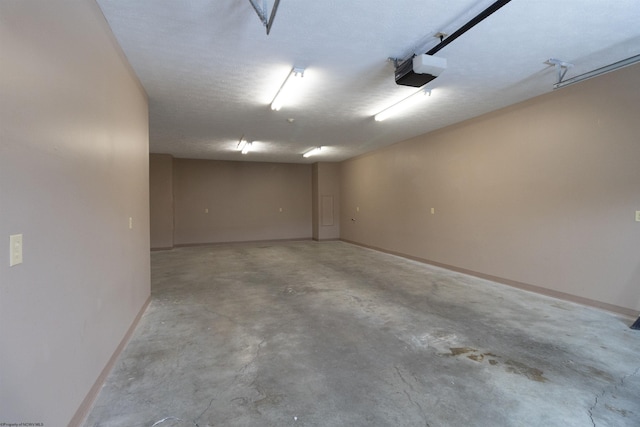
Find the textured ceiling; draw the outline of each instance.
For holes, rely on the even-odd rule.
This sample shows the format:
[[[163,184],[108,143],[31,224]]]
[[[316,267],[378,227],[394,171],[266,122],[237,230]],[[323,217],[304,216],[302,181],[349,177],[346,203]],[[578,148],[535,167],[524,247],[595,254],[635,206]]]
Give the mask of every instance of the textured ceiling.
[[[425,52],[439,42],[433,35],[438,32],[452,33],[494,1],[450,0],[353,0],[281,1],[269,36],[249,0],[97,0],[115,35],[148,94],[150,113],[150,151],[188,158],[307,163],[318,161],[339,161],[549,92],[558,78],[553,67],[544,62],[553,57],[572,63],[565,79],[640,53],[640,2],[636,0],[514,0],[436,54],[447,59],[448,68],[428,85],[433,95],[401,117],[375,122],[372,115],[417,91],[413,88],[395,85],[393,64],[387,61],[388,57],[404,58]],[[294,103],[274,112],[268,106],[293,66],[306,68],[304,82]],[[241,135],[253,142],[255,150],[244,156],[235,149]],[[326,147],[320,156],[304,159],[301,154],[319,144]],[[270,13],[273,0],[266,1]]]

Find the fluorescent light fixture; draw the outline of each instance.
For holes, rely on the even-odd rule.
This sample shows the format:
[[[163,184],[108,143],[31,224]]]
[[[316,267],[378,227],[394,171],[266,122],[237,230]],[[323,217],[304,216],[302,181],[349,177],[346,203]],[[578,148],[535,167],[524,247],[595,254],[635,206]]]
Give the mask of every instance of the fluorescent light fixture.
[[[304,69],[294,67],[289,73],[287,77],[279,89],[274,98],[271,104],[271,109],[275,111],[279,111],[284,103],[289,99],[290,99],[291,95],[296,93],[296,89],[299,85],[302,80],[304,73]]]
[[[318,146],[304,153],[302,157],[307,158],[314,155],[320,154],[322,147],[320,146]]]
[[[427,96],[431,95],[431,89],[422,89],[417,92],[398,102],[376,114],[374,117],[375,121],[382,121],[392,116],[399,114],[403,111],[405,111],[417,103],[423,100]]]
[[[246,142],[243,147],[241,152],[242,154],[246,154],[250,151],[252,147],[252,143],[250,142]]]

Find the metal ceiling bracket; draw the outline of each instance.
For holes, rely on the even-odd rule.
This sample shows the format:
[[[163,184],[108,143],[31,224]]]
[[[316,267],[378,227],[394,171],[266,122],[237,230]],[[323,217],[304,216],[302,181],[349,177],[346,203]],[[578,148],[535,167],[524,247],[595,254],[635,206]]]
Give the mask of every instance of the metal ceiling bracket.
[[[392,62],[393,63],[395,68],[397,68],[399,63],[399,62],[403,61],[401,59],[390,57],[388,57],[387,60],[388,62]]]
[[[244,139],[244,135],[243,133],[239,140],[236,147],[239,151],[241,149],[242,143]]]
[[[252,6],[263,24],[266,28],[267,35],[269,35],[272,26],[279,4],[280,0],[275,0],[273,6],[270,16],[267,19],[267,1],[263,0],[261,8],[256,2],[258,0],[249,0]]]
[[[570,78],[560,82],[554,84],[554,89],[558,89],[594,77],[640,62],[640,55],[636,55],[625,59],[588,72]]]
[[[263,8],[257,5],[255,0],[249,0],[255,11],[263,24],[264,25],[266,26],[268,21],[267,22],[266,13],[266,0],[263,0]]]
[[[567,72],[569,68],[573,67],[573,64],[554,58],[549,58],[545,63],[550,65],[554,65],[557,73],[557,80],[556,84],[561,83]]]
[[[437,38],[441,41],[439,42],[443,42],[446,37],[448,37],[448,34],[441,32],[437,32],[433,37]]]

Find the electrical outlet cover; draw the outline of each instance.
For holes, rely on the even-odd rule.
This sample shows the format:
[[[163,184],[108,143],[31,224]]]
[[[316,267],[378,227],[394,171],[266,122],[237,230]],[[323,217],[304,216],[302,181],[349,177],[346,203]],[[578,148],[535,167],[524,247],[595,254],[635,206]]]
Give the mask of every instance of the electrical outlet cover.
[[[23,261],[22,251],[23,252],[22,234],[18,234],[14,235],[10,235],[10,267],[16,265],[21,264]]]

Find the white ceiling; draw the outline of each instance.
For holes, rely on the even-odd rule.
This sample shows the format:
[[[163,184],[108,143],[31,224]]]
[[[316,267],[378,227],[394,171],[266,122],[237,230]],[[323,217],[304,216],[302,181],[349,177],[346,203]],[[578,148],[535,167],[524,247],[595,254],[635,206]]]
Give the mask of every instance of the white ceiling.
[[[414,92],[415,88],[395,85],[393,64],[386,60],[390,57],[404,58],[427,51],[439,42],[432,36],[439,31],[450,34],[495,1],[448,0],[351,0],[281,1],[269,36],[249,0],[97,0],[118,40],[148,94],[150,111],[150,151],[187,158],[306,163],[318,161],[339,161],[551,91],[557,78],[555,69],[544,61],[554,57],[574,64],[565,79],[640,53],[640,0],[514,0],[436,54],[447,59],[448,69],[426,86],[432,89],[432,96],[401,117],[375,122],[372,115]],[[268,105],[293,66],[305,68],[304,84],[295,103],[275,112]],[[235,149],[241,135],[256,142],[254,151],[244,156]],[[319,144],[326,147],[320,156],[304,159],[301,154]],[[273,0],[267,0],[267,10],[271,11]]]

